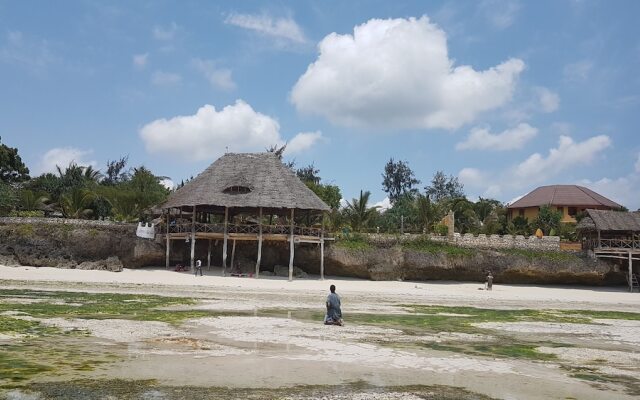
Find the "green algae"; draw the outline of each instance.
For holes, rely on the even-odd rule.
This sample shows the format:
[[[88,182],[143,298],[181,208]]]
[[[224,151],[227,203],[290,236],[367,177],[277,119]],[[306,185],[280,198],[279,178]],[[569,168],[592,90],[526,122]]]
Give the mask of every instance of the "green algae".
[[[53,400],[73,398],[91,399],[96,398],[115,398],[125,400],[147,398],[158,398],[170,400],[191,398],[207,400],[212,399],[245,399],[308,400],[322,398],[358,399],[371,398],[388,393],[396,393],[411,395],[430,400],[491,400],[490,397],[465,390],[461,388],[435,385],[431,386],[401,386],[379,387],[360,382],[349,384],[333,386],[299,386],[286,388],[268,389],[212,387],[184,386],[165,386],[154,380],[73,380],[75,381],[35,383],[21,393]]]

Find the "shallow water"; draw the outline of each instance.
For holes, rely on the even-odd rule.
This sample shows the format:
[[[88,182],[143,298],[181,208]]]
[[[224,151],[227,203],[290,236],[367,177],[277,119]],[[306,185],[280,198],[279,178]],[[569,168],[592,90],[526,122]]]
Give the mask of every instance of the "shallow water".
[[[39,311],[37,320],[49,329],[17,338],[0,339],[0,360],[19,360],[26,365],[6,361],[0,379],[0,393],[9,398],[21,399],[104,398],[150,399],[215,398],[278,398],[289,399],[334,398],[355,399],[442,398],[566,399],[633,398],[640,390],[637,348],[631,343],[611,341],[622,330],[637,326],[637,321],[607,321],[610,335],[577,337],[575,333],[592,332],[602,321],[591,324],[554,323],[553,329],[542,329],[545,321],[491,324],[475,327],[473,311],[463,314],[441,307],[433,314],[438,328],[416,324],[411,318],[427,318],[427,314],[410,314],[408,320],[406,306],[378,301],[380,309],[394,309],[395,313],[385,315],[381,322],[368,315],[351,313],[352,320],[360,320],[363,324],[350,323],[348,311],[346,327],[325,326],[318,322],[323,314],[308,307],[310,297],[301,309],[279,308],[277,297],[271,296],[265,308],[231,310],[243,295],[252,297],[251,304],[260,304],[260,294],[238,293],[227,301],[217,295],[214,304],[207,300],[179,308],[199,311],[228,301],[224,316],[213,310],[210,316],[179,320],[155,313],[143,314],[127,305],[118,320],[94,314],[87,320],[76,300],[92,302],[91,295],[74,296],[73,307],[81,313],[68,320],[56,315],[46,319],[41,309],[29,309],[45,303],[47,295],[34,293],[35,302],[22,295],[11,311],[11,296],[3,297],[4,316],[14,318],[18,308],[23,313]],[[50,294],[50,303],[64,303],[63,294]],[[102,301],[123,301],[116,296],[101,296]],[[117,307],[105,304],[112,318]],[[282,304],[290,308],[291,300],[288,296]],[[503,351],[511,347],[529,352]],[[546,346],[546,351],[537,351],[535,346]],[[589,358],[589,353],[600,350],[597,356]],[[140,301],[130,302],[144,304],[145,297],[140,295]],[[412,326],[403,326],[402,321],[412,322]],[[163,302],[152,298],[153,304]]]

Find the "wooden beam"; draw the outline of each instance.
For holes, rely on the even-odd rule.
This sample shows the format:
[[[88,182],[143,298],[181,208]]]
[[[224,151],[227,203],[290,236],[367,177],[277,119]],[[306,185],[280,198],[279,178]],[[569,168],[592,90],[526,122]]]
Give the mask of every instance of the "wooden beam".
[[[225,207],[224,226],[223,247],[223,271],[222,273],[224,277],[226,274],[226,269],[227,251],[228,229],[228,207]]]
[[[234,271],[234,264],[236,245],[236,241],[237,240],[233,239],[232,244],[232,251],[231,258],[230,269],[233,274]]]
[[[208,244],[207,261],[207,267],[209,271],[211,267],[211,254],[212,240],[210,239],[208,239]]]
[[[630,251],[628,255],[628,275],[629,291],[632,292],[633,290],[633,275],[632,270],[633,272],[632,252]]]
[[[194,204],[192,214],[192,216],[191,240],[190,263],[191,270],[193,273],[195,265],[194,263],[195,251],[195,228],[196,208]]]
[[[258,247],[258,252],[257,256],[256,267],[255,278],[258,278],[259,276],[261,262],[262,242],[263,238],[262,231],[262,226],[263,210],[261,206],[259,209],[259,226]]]
[[[320,248],[320,279],[324,281],[324,214],[323,212],[321,219],[322,217],[322,222]]]
[[[167,212],[166,219],[166,250],[165,248],[166,254],[165,267],[167,270],[170,266],[170,231],[170,208]]]
[[[293,272],[294,250],[294,209],[291,209],[290,233],[290,250],[289,271],[289,281],[293,281]]]

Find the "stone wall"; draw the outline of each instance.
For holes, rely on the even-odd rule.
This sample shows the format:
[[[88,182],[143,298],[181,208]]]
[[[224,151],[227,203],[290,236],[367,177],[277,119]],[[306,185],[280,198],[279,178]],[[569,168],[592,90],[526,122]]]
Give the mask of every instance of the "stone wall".
[[[533,236],[526,237],[521,235],[491,235],[479,234],[479,235],[455,233],[452,239],[446,236],[432,235],[425,235],[430,240],[470,248],[497,249],[502,249],[511,248],[544,251],[560,251],[560,238],[557,236],[548,236],[540,238]],[[417,234],[392,235],[388,234],[368,234],[367,238],[369,242],[377,246],[384,247],[388,247],[398,244],[409,242],[425,236]]]
[[[0,217],[0,224],[42,224],[65,225],[71,225],[87,227],[98,226],[137,226],[134,224],[124,223],[112,221],[75,219],[57,218],[27,217]]]

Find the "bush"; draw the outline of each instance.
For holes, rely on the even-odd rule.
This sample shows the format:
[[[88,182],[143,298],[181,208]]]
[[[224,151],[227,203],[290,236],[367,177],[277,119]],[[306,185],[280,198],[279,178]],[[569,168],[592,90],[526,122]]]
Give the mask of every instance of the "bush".
[[[448,234],[449,229],[447,225],[443,224],[439,224],[434,227],[434,232],[442,236],[447,236]]]
[[[430,240],[424,236],[414,240],[406,242],[402,244],[403,248],[416,251],[433,254],[444,253],[453,256],[469,256],[473,254],[473,250],[448,244]]]
[[[371,245],[368,240],[365,236],[357,233],[340,238],[336,240],[336,245],[343,248],[354,250],[365,250],[371,248]]]

